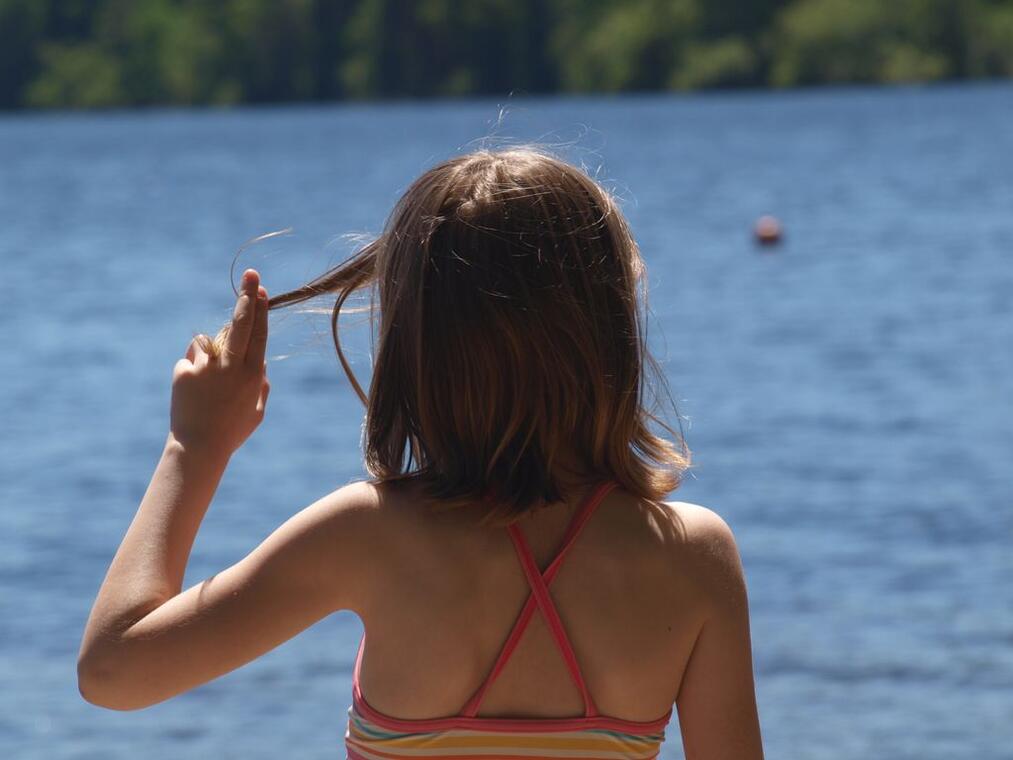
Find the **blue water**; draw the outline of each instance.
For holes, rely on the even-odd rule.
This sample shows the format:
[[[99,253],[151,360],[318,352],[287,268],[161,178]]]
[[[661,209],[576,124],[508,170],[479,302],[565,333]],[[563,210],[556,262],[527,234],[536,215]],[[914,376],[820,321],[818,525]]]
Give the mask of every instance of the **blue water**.
[[[216,329],[230,306],[229,266],[236,247],[255,234],[292,226],[294,234],[253,247],[240,261],[259,267],[272,293],[296,285],[351,250],[343,233],[376,231],[405,184],[433,162],[474,145],[537,139],[595,171],[622,199],[650,268],[653,345],[662,360],[696,458],[694,474],[674,497],[707,505],[724,515],[737,534],[749,582],[759,705],[768,758],[1000,759],[1013,749],[1013,87],[977,87],[526,101],[445,104],[81,115],[10,115],[0,118],[0,253],[3,276],[0,471],[0,753],[3,758],[328,758],[340,755],[358,621],[348,613],[335,615],[262,659],[199,690],[139,713],[119,714],[89,706],[76,694],[75,659],[82,627],[102,575],[147,484],[166,432],[170,370],[195,331]],[[360,406],[337,368],[324,315],[285,313],[272,317],[271,405],[262,427],[234,459],[194,547],[188,585],[238,560],[288,515],[360,473]],[[751,245],[750,225],[762,213],[778,214],[788,231],[784,247],[767,254]],[[368,372],[367,333],[361,324],[351,334],[355,367]],[[681,757],[675,722],[664,757]]]

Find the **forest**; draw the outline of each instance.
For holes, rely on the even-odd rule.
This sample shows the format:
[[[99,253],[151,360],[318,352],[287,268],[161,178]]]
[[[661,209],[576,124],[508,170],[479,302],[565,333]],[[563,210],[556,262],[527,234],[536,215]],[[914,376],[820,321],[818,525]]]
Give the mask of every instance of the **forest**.
[[[372,99],[489,96],[808,86],[847,83],[902,83],[1013,77],[1013,0],[216,0],[0,0],[0,108],[90,108],[166,105],[176,106]]]

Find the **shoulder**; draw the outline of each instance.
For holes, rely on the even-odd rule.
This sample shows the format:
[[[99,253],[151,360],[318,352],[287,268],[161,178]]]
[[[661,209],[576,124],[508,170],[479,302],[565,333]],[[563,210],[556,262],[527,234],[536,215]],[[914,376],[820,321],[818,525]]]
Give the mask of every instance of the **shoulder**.
[[[743,601],[745,596],[745,584],[740,553],[734,533],[725,519],[714,510],[704,506],[687,502],[665,502],[665,506],[680,538],[674,550],[677,554],[676,560],[681,570],[689,574],[709,598],[725,603]]]
[[[736,540],[732,530],[724,518],[711,508],[688,502],[665,502],[664,504],[688,545],[705,554],[726,554],[731,552],[738,556]]]
[[[337,562],[358,565],[361,575],[372,574],[381,568],[381,563],[404,552],[425,528],[425,510],[418,509],[419,504],[418,495],[409,487],[401,484],[355,481],[334,490],[305,509],[297,518],[303,516],[319,535],[327,548],[328,562],[332,565]]]
[[[353,481],[334,490],[323,498],[329,509],[334,516],[355,514],[361,516],[378,515],[381,504],[381,486],[369,481]]]
[[[301,518],[322,533],[333,531],[339,534],[346,534],[350,531],[368,530],[378,522],[382,516],[379,491],[375,485],[366,481],[356,481],[340,487],[320,498],[297,515],[296,519]]]
[[[397,511],[391,508],[385,492],[385,486],[366,480],[356,480],[334,489],[305,509],[298,517],[304,516],[331,549],[355,556],[376,551],[378,541],[390,534],[391,523]]]
[[[353,482],[335,489],[298,512],[282,525],[265,543],[276,543],[278,549],[292,557],[290,568],[293,577],[301,577],[304,583],[333,595],[337,608],[357,610],[370,591],[366,586],[375,577],[374,568],[378,545],[385,535],[384,516],[380,494],[376,486],[368,482]]]

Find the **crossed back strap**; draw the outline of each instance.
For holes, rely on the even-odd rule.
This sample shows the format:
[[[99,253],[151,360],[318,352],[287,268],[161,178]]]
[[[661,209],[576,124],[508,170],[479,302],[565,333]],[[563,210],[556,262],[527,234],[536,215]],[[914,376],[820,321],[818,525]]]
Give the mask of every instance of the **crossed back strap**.
[[[574,652],[548,588],[558,573],[564,559],[584,526],[607,493],[617,485],[613,482],[605,482],[596,488],[578,509],[566,529],[560,548],[544,572],[540,570],[520,529],[516,524],[510,525],[507,529],[525,574],[531,592],[515,622],[489,674],[462,710],[461,715],[471,717],[476,715],[487,692],[503,670],[516,648],[536,609],[540,611],[563,657],[570,676],[582,695],[586,717],[598,716],[598,712],[588,690]]]

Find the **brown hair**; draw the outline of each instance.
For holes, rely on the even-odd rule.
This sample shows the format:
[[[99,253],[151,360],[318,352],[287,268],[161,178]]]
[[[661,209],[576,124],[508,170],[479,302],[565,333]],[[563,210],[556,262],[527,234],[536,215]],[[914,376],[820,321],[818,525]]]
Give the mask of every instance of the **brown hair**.
[[[582,170],[532,148],[473,152],[441,163],[420,176],[398,201],[381,235],[341,264],[298,289],[270,298],[270,309],[293,304],[325,294],[337,294],[331,320],[335,346],[344,371],[366,407],[364,442],[366,469],[377,482],[414,481],[448,508],[489,499],[488,521],[506,523],[540,505],[561,499],[564,478],[613,479],[637,496],[655,501],[677,487],[690,455],[681,436],[646,409],[646,367],[665,383],[647,349],[643,327],[645,287],[643,262],[623,216],[610,194]],[[374,288],[380,305],[373,377],[367,393],[357,381],[342,350],[337,321],[347,299],[355,291]],[[673,440],[656,435],[650,425],[663,427]]]

